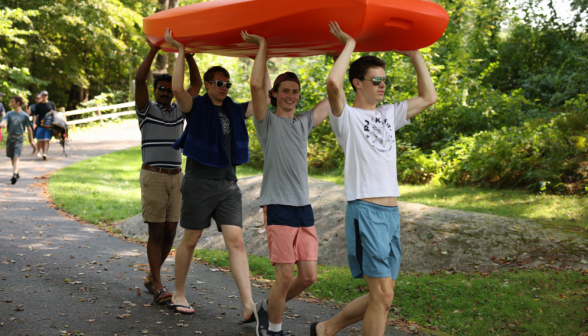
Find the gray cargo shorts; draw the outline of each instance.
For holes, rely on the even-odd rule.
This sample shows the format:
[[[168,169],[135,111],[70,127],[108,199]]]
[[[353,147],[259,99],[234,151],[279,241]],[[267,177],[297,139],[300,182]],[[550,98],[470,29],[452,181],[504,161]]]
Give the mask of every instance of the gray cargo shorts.
[[[8,135],[7,140],[6,149],[7,157],[11,158],[11,159],[20,157],[23,149],[24,141],[24,135],[20,135],[16,136],[12,135]]]

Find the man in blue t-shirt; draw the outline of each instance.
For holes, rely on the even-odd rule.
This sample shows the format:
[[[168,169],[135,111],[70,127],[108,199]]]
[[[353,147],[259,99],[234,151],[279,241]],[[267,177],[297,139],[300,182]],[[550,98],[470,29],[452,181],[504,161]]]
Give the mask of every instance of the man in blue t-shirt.
[[[29,140],[34,149],[35,147],[32,137],[32,126],[27,113],[23,111],[21,107],[23,103],[22,97],[18,96],[13,96],[10,101],[10,105],[15,110],[9,112],[4,115],[0,124],[0,128],[7,127],[7,131],[8,131],[6,148],[7,156],[11,159],[13,167],[13,175],[11,179],[11,184],[15,184],[19,177],[19,158],[22,151],[24,140],[24,132],[28,131]]]

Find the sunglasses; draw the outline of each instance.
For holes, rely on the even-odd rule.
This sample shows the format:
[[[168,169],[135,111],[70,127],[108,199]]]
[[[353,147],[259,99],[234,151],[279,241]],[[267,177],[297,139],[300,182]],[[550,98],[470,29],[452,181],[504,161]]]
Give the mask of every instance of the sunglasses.
[[[166,92],[172,94],[173,92],[174,91],[170,88],[166,88],[165,86],[159,86],[158,89],[161,92]]]
[[[232,85],[232,83],[230,82],[225,82],[221,80],[213,80],[208,82],[211,83],[215,82],[217,87],[219,88],[223,88],[221,87],[226,86],[227,89],[230,89]]]
[[[376,86],[381,85],[379,84],[383,81],[387,86],[388,82],[389,84],[390,78],[386,77],[383,77],[377,76],[370,79],[366,78],[359,78],[357,79],[364,80],[371,80],[373,85]]]

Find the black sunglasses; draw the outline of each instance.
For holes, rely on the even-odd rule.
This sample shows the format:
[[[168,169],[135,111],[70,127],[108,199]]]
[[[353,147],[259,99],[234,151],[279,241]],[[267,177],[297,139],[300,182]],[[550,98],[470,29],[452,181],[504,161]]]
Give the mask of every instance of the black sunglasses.
[[[172,88],[167,88],[164,86],[159,86],[158,89],[160,92],[166,92],[166,91],[171,94],[172,92],[173,94]]]
[[[217,87],[220,88],[224,87],[223,86],[223,85],[226,86],[227,89],[230,89],[232,85],[232,83],[230,82],[225,82],[221,80],[213,80],[208,82],[211,83],[215,82]]]
[[[376,76],[370,79],[366,78],[359,78],[357,79],[364,80],[371,80],[373,85],[376,86],[381,85],[379,84],[383,81],[386,85],[389,83],[390,79],[391,78],[385,77]]]

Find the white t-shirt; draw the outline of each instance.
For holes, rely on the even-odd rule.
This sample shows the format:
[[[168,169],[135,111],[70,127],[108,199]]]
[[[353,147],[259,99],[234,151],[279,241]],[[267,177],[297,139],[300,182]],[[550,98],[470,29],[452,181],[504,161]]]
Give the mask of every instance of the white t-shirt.
[[[379,106],[375,111],[364,110],[346,105],[340,117],[335,117],[330,110],[330,122],[338,142],[345,154],[345,166],[344,170],[346,197],[348,201],[366,198],[387,197],[400,197],[397,179],[396,156],[396,144],[395,131],[411,122],[406,119],[407,111],[407,101],[399,103]]]

